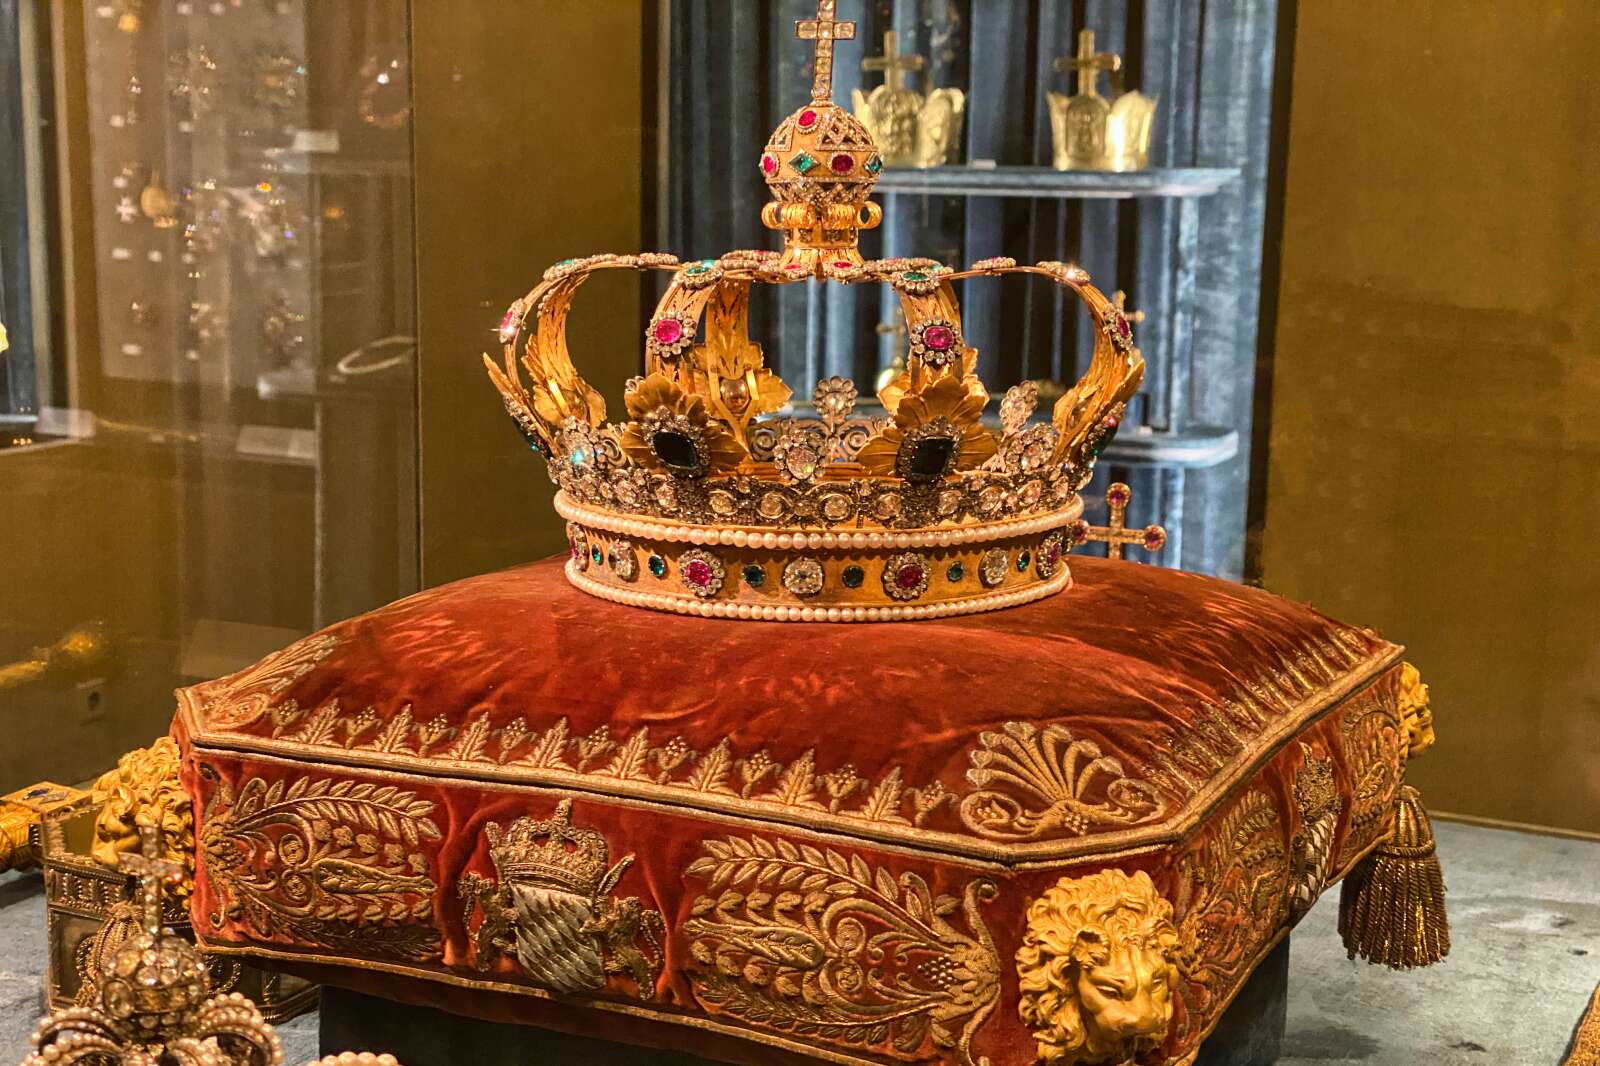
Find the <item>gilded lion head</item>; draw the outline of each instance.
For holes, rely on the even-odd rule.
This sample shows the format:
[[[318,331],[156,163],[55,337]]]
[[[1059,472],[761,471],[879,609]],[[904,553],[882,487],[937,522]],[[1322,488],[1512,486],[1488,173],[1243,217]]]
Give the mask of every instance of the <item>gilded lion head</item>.
[[[1410,663],[1402,663],[1398,704],[1401,719],[1407,734],[1407,759],[1414,757],[1433,745],[1435,738],[1428,686],[1421,680],[1419,671]]]
[[[179,778],[179,751],[172,737],[163,737],[147,748],[133,750],[120,758],[116,768],[103,775],[96,783],[95,793],[102,805],[95,824],[94,858],[103,865],[117,867],[119,855],[139,851],[141,825],[161,828],[164,858],[184,863],[185,875],[182,883],[170,889],[177,898],[186,898],[192,883],[195,847],[193,809]]]
[[[1141,1053],[1160,1048],[1168,1032],[1179,973],[1177,963],[1179,935],[1171,920],[1173,907],[1158,895],[1149,875],[1112,869],[1077,879],[1063,878],[1028,907],[1026,936],[1016,955],[1020,980],[1020,1017],[1035,1030],[1040,1060],[1053,1066],[1129,1062]]]

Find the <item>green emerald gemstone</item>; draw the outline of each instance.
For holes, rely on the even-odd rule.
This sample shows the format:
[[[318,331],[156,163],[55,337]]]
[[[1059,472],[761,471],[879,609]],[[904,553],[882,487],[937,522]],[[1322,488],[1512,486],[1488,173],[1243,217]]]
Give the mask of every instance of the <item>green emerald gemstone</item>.
[[[910,271],[903,274],[904,280],[914,282],[921,282],[929,280],[929,275],[921,271]]]
[[[604,554],[599,546],[595,546],[591,548],[591,559],[595,565],[602,565],[604,558]]]
[[[865,581],[865,571],[860,566],[849,566],[842,572],[841,579],[844,585],[849,588],[859,588]]]
[[[807,173],[818,165],[817,160],[805,152],[800,152],[788,162],[794,170],[803,175]]]
[[[661,556],[653,554],[647,559],[647,565],[652,575],[659,579],[665,577],[668,569],[666,562]]]
[[[880,173],[883,165],[881,157],[876,154],[870,157],[865,165],[867,170],[874,174]]]
[[[1016,567],[1019,572],[1025,572],[1029,567],[1031,558],[1030,554],[1027,550],[1023,550],[1019,555],[1016,561]]]
[[[963,563],[956,562],[951,564],[947,571],[947,579],[952,583],[958,583],[963,580],[965,573]]]
[[[766,578],[766,573],[763,567],[757,564],[749,564],[744,567],[743,572],[744,581],[752,588],[759,588],[764,585]]]

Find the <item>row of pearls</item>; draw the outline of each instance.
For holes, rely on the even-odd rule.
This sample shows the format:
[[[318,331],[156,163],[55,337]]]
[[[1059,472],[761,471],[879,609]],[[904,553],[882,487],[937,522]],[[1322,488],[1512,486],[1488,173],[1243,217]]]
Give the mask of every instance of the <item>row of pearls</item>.
[[[558,492],[554,503],[562,517],[584,526],[643,540],[775,550],[806,549],[896,549],[950,547],[975,542],[1016,538],[1068,525],[1082,515],[1083,503],[1077,495],[1065,508],[1033,517],[992,524],[944,530],[861,532],[808,531],[778,532],[741,529],[697,527],[622,517],[610,512],[590,508]]]
[[[897,621],[949,617],[1012,607],[1043,598],[1070,586],[1072,581],[1070,570],[1063,559],[1060,572],[1047,581],[1019,589],[936,603],[874,606],[848,605],[834,607],[761,604],[711,600],[616,587],[597,580],[579,570],[570,559],[565,570],[572,583],[584,591],[603,599],[632,606],[705,617],[794,622],[864,622]]]

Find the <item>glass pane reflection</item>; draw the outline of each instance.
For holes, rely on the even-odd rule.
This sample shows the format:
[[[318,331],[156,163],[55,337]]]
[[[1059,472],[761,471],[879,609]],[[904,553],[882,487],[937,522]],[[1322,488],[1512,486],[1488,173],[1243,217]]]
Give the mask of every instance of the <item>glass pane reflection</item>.
[[[232,671],[305,632],[412,591],[417,585],[412,197],[406,3],[323,4],[302,0],[86,0],[80,5],[36,5],[38,50],[21,58],[53,87],[49,128],[27,212],[53,239],[30,249],[34,276],[50,279],[46,320],[57,326],[47,351],[29,346],[46,382],[28,444],[0,449],[0,496],[13,506],[0,538],[0,665],[46,664],[0,676],[2,720],[60,725],[0,746],[0,792],[46,775],[74,781],[165,729],[174,686]],[[49,651],[66,635],[88,633],[93,655]]]

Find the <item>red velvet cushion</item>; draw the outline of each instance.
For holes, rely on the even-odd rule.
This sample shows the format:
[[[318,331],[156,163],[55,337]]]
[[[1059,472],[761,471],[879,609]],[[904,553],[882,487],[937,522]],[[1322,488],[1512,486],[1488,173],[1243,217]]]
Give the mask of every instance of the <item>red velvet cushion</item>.
[[[1032,1062],[1033,1038],[1018,1013],[1014,956],[1028,903],[1058,879],[1110,866],[1149,872],[1202,959],[1185,980],[1165,1047],[1174,1058],[1194,1047],[1238,983],[1302,909],[1289,895],[1308,814],[1295,784],[1315,769],[1339,792],[1311,898],[1375,843],[1398,780],[1397,646],[1257,590],[1145,565],[1074,558],[1075,588],[1023,608],[939,621],[862,625],[764,623],[687,618],[608,604],[574,590],[552,560],[431,590],[310,637],[242,674],[181,692],[177,732],[203,827],[194,920],[208,946],[343,968],[337,978],[484,1014],[692,1049],[714,1034],[721,1054],[752,1062],[824,1054],[854,1061]],[[537,855],[559,837],[564,854],[605,861],[575,894],[493,895],[509,884],[543,884],[537,864],[507,871],[510,855]],[[876,964],[913,998],[896,1014],[847,943],[857,927],[917,945]],[[1283,898],[1266,907],[1244,895],[1234,852],[1253,840]],[[849,903],[825,936],[788,928],[818,891]],[[593,958],[583,974],[542,972],[528,925],[538,925],[552,957]],[[484,925],[500,899],[511,927]]]

